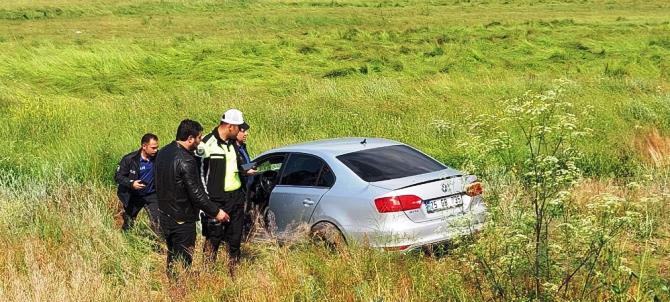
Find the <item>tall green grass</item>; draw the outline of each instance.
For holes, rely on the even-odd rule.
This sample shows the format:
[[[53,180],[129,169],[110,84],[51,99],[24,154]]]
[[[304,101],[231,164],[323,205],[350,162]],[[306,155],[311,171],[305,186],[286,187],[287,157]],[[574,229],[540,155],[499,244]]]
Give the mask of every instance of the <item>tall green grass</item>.
[[[1,20],[0,91],[2,130],[17,133],[7,144],[3,166],[14,166],[24,171],[41,164],[62,163],[76,177],[105,179],[116,158],[137,145],[136,139],[145,131],[155,131],[168,142],[178,121],[186,117],[198,118],[209,128],[227,107],[240,107],[254,125],[253,153],[290,142],[340,136],[385,136],[409,142],[456,166],[462,162],[453,142],[466,139],[462,130],[440,141],[432,122],[446,119],[459,130],[471,123],[468,116],[500,110],[499,101],[519,94],[528,89],[545,89],[556,78],[569,78],[581,86],[571,101],[578,105],[595,107],[593,127],[598,133],[598,141],[581,147],[591,155],[582,165],[592,175],[630,175],[628,171],[638,159],[627,143],[637,134],[634,128],[652,126],[668,132],[670,113],[668,95],[668,33],[667,6],[661,3],[622,3],[605,10],[592,9],[596,4],[558,3],[532,7],[520,5],[460,3],[452,5],[397,2],[398,6],[359,7],[367,2],[343,2],[331,8],[315,8],[307,3],[182,1],[176,2],[98,2],[90,5],[64,1],[56,7],[61,10],[76,8],[93,11],[80,16],[37,20]],[[3,5],[5,10],[41,9],[43,5],[22,3]],[[125,5],[138,8],[137,14],[121,15],[111,12]],[[38,157],[30,160],[14,160],[25,156]]]
[[[0,299],[5,300],[111,301],[141,299],[189,301],[214,301],[240,299],[251,301],[311,301],[315,300],[392,301],[462,301],[508,299],[532,299],[521,290],[529,283],[523,258],[527,239],[519,231],[528,227],[528,215],[519,207],[520,185],[511,177],[496,177],[487,182],[487,198],[491,214],[488,227],[474,238],[464,238],[452,244],[447,251],[431,256],[419,252],[407,254],[391,253],[353,244],[337,253],[299,236],[295,241],[281,245],[271,242],[243,244],[243,260],[235,280],[228,276],[224,253],[216,267],[203,267],[201,253],[196,255],[192,273],[183,276],[179,282],[170,282],[165,275],[164,249],[151,234],[145,214],[141,214],[137,229],[123,234],[114,219],[118,204],[112,189],[105,185],[50,182],[38,185],[26,183],[19,189],[8,189],[7,182],[0,183],[0,241],[5,250],[0,256]],[[590,224],[567,228],[561,225],[551,248],[558,255],[573,255],[574,259],[558,259],[556,272],[571,272],[592,247],[583,242],[592,242],[597,234],[611,231],[599,222],[610,207],[642,214],[607,244],[602,256],[574,277],[567,295],[560,290],[551,300],[661,300],[669,298],[667,267],[668,259],[667,226],[670,179],[667,174],[650,171],[648,178],[623,186],[615,181],[588,181],[579,186],[566,209]],[[579,291],[589,272],[597,273],[586,293]],[[560,280],[566,276],[558,274],[550,278]],[[555,292],[550,283],[545,291]],[[195,249],[200,251],[202,240]]]

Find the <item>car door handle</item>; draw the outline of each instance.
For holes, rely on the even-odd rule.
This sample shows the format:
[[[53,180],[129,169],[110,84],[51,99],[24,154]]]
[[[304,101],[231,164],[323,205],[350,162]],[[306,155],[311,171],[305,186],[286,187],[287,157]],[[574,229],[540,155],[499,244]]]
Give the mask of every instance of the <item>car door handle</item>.
[[[308,198],[308,199],[303,200],[303,204],[306,206],[310,206],[315,204],[316,203],[312,200]]]

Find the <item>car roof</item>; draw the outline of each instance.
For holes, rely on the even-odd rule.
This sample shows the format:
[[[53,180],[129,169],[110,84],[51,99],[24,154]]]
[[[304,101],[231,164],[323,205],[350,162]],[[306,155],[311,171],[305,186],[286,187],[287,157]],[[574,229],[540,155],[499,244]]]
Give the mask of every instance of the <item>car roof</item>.
[[[335,157],[340,155],[358,151],[371,149],[388,146],[403,144],[396,141],[380,138],[349,137],[347,138],[341,138],[320,140],[290,145],[277,148],[270,150],[264,153],[287,152],[300,152],[318,154],[325,156]]]

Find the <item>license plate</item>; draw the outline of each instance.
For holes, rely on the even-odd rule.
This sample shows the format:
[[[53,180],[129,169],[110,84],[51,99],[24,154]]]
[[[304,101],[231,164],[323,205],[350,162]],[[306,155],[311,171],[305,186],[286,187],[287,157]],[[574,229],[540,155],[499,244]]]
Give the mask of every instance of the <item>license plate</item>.
[[[461,195],[452,196],[446,197],[425,201],[426,208],[428,213],[431,213],[441,211],[448,209],[459,207],[463,205],[463,201]]]

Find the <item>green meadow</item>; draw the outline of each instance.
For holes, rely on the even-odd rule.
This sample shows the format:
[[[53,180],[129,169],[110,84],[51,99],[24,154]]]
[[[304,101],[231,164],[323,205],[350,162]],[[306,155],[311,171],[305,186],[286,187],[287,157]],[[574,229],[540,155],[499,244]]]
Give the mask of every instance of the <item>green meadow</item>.
[[[125,301],[139,299],[202,301],[492,301],[521,300],[564,301],[664,301],[670,299],[670,206],[670,3],[663,1],[552,1],[476,0],[384,1],[347,0],[317,1],[111,0],[9,0],[0,4],[0,177],[0,300]],[[482,176],[491,213],[488,228],[473,238],[464,238],[439,255],[387,253],[356,244],[336,253],[302,238],[291,244],[249,243],[243,247],[244,260],[238,279],[229,278],[224,264],[208,270],[197,256],[193,272],[180,283],[170,283],[164,275],[164,248],[150,233],[143,213],[139,227],[127,234],[120,233],[113,174],[120,157],[138,147],[143,132],[157,133],[163,145],[172,141],[178,122],[186,117],[200,121],[208,132],[227,108],[240,108],[251,126],[249,144],[252,154],[291,143],[335,137],[383,137],[408,143],[449,165]],[[591,134],[569,146],[580,155],[573,158],[580,177],[566,189],[565,205],[547,230],[553,242],[547,255],[542,293],[532,287],[530,262],[523,260],[533,243],[520,238],[530,236],[522,171],[527,148],[513,119],[497,119],[512,100],[528,93],[541,95],[569,82],[559,98],[578,114],[578,123]],[[495,160],[485,136],[497,136],[488,123],[493,119],[494,128],[511,134],[505,160]]]

